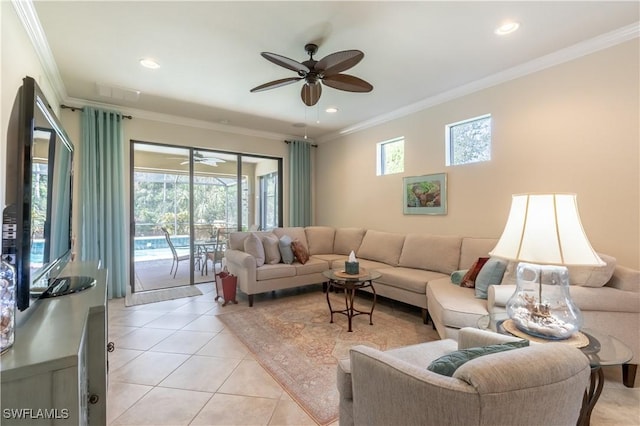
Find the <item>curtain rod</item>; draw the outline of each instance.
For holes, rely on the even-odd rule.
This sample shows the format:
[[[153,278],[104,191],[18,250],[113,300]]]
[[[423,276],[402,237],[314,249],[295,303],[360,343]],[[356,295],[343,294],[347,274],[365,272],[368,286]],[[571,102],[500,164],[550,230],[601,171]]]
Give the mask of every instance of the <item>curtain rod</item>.
[[[83,111],[84,109],[85,108],[79,107],[68,106],[63,104],[59,106],[63,109],[69,109],[74,112],[77,110],[79,111]],[[122,115],[122,117],[128,119],[132,119],[132,116],[128,115]]]
[[[289,144],[293,141],[285,140],[284,143]],[[316,148],[319,146],[316,144],[311,144],[311,146]]]

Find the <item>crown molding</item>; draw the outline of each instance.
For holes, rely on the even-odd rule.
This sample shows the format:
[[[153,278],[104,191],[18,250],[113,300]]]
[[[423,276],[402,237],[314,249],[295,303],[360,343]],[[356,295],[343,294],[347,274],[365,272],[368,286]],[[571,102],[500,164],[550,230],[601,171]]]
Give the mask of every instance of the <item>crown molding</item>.
[[[443,103],[488,88],[573,60],[639,37],[640,33],[640,21],[568,47],[517,66],[510,68],[487,77],[425,99],[418,102],[345,128],[337,132],[318,138],[319,143],[325,142],[397,119],[401,118]]]
[[[44,70],[45,77],[48,81],[52,89],[58,103],[62,103],[67,96],[67,92],[43,30],[32,0],[10,0],[35,49],[36,54]]]

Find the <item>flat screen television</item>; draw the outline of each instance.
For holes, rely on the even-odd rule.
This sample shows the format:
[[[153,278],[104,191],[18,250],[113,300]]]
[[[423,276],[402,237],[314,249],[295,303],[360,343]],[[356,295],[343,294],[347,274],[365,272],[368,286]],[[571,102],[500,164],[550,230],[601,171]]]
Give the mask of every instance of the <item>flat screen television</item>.
[[[17,308],[22,311],[29,307],[31,298],[36,297],[45,292],[51,282],[64,267],[71,257],[72,241],[72,231],[73,145],[34,79],[27,76],[17,94],[9,123],[7,137],[6,198],[3,221],[2,257],[15,267],[17,280],[16,299]]]

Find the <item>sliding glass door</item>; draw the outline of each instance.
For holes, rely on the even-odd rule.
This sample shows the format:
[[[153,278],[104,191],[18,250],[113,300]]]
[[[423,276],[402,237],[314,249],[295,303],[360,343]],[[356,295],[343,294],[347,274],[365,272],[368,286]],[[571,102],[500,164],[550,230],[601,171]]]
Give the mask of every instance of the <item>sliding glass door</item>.
[[[132,251],[131,280],[133,292],[147,291],[213,281],[215,271],[219,271],[229,232],[237,230],[269,229],[282,224],[282,159],[140,142],[131,142],[131,245]]]

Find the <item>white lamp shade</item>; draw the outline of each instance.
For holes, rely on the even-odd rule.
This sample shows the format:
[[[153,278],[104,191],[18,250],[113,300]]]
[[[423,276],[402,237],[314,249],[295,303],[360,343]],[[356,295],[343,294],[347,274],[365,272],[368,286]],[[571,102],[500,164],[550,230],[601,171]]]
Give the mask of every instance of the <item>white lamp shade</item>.
[[[502,235],[496,246],[489,254],[493,256],[511,260],[528,262],[540,264],[563,265],[605,265],[591,246],[581,224],[575,194],[525,194],[513,196],[512,203],[508,219]]]

